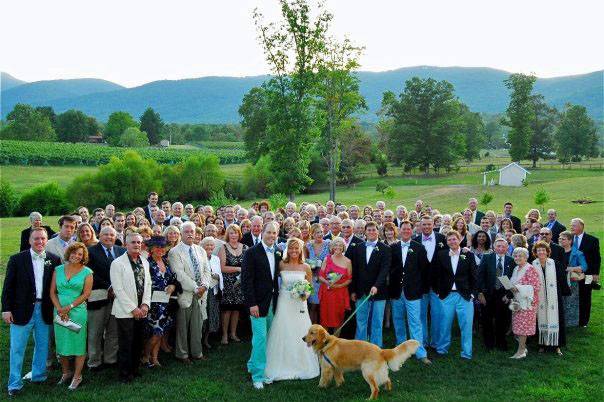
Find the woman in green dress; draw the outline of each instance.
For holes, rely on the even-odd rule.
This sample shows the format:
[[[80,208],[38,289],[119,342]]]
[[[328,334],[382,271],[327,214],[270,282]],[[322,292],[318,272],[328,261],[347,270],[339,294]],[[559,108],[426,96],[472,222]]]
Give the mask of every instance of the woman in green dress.
[[[56,267],[51,284],[50,295],[55,308],[55,313],[64,321],[73,321],[82,327],[78,333],[54,322],[56,353],[61,356],[62,374],[59,384],[63,384],[72,378],[69,390],[75,390],[82,381],[82,370],[85,362],[87,341],[87,314],[86,301],[90,295],[93,283],[93,271],[84,265],[88,263],[88,252],[86,247],[83,243],[77,242],[67,247],[65,254],[65,264]],[[70,360],[71,356],[75,357],[75,367],[72,373],[70,366]]]

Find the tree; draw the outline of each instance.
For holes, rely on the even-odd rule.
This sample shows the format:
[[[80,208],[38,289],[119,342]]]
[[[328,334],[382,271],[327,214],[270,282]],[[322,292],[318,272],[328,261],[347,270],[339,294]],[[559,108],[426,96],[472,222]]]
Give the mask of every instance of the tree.
[[[506,111],[507,118],[502,121],[503,124],[509,126],[511,129],[508,135],[509,151],[512,161],[519,161],[527,157],[529,151],[530,139],[532,136],[531,122],[534,121],[534,113],[533,104],[531,100],[531,93],[536,77],[533,75],[527,75],[526,74],[511,74],[509,78],[504,81],[506,87],[512,91],[510,98],[510,102]]]
[[[485,127],[482,119],[479,113],[473,112],[464,104],[462,104],[461,109],[463,116],[462,115],[463,123],[463,130],[465,142],[465,148],[464,159],[469,162],[480,157],[480,150],[485,146]]]
[[[263,87],[254,87],[244,97],[238,111],[242,119],[241,124],[244,129],[244,141],[247,154],[252,163],[256,163],[261,156],[266,153],[267,137],[268,110],[267,93]]]
[[[495,149],[502,148],[506,145],[505,142],[501,125],[499,119],[491,119],[486,122],[485,127],[485,134],[486,148],[491,149]]]
[[[450,169],[464,156],[466,148],[465,140],[462,131],[464,123],[462,105],[455,96],[453,85],[446,81],[437,82],[433,79],[422,79],[418,77],[414,77],[406,82],[404,91],[396,98],[395,94],[389,91],[384,93],[382,103],[382,119],[391,120],[380,124],[382,129],[386,129],[387,145],[391,152],[396,152],[395,163],[403,163],[406,171],[419,166],[427,175],[431,166],[436,170],[443,168]]]
[[[360,166],[365,165],[371,162],[371,138],[362,129],[360,125],[357,121],[348,121],[347,125],[342,127],[340,141],[341,153],[340,151],[341,158],[338,167],[337,177],[339,181],[345,184],[351,184],[358,180],[357,175]]]
[[[86,142],[89,136],[97,134],[98,127],[94,118],[90,117],[78,110],[71,109],[57,116],[56,128],[57,130],[58,140],[62,142]]]
[[[119,146],[126,147],[142,147],[149,146],[149,142],[148,137],[146,133],[141,131],[135,127],[130,127],[123,131],[119,141]]]
[[[535,192],[534,199],[535,204],[539,206],[542,212],[544,212],[544,206],[550,199],[550,197],[548,193],[544,188],[540,188]]]
[[[557,145],[556,151],[559,160],[564,163],[572,161],[579,161],[584,157],[597,155],[598,147],[597,149],[598,140],[594,121],[588,116],[586,108],[582,106],[568,104],[562,114],[558,128],[555,134]]]
[[[558,118],[558,113],[557,109],[548,105],[542,95],[533,95],[531,98],[534,112],[533,119],[531,123],[531,135],[529,145],[528,157],[533,163],[533,168],[536,168],[536,162],[541,158],[547,157],[554,149],[553,138],[553,134],[557,124]]]
[[[35,110],[48,118],[54,130],[56,131],[56,125],[57,121],[56,120],[57,116],[54,110],[51,106],[39,106],[35,108]]]
[[[161,137],[160,133],[164,124],[159,114],[150,107],[145,110],[145,111],[140,118],[140,130],[147,133],[148,141],[151,145],[156,145],[160,143]]]
[[[115,146],[118,145],[122,134],[127,128],[132,127],[137,127],[138,129],[138,124],[128,112],[119,111],[111,114],[105,126],[104,137],[106,141],[110,144]]]
[[[7,124],[2,128],[1,135],[2,139],[10,139],[30,141],[56,141],[56,135],[48,116],[44,113],[36,110],[29,105],[23,104],[17,104],[11,112],[7,116]]]

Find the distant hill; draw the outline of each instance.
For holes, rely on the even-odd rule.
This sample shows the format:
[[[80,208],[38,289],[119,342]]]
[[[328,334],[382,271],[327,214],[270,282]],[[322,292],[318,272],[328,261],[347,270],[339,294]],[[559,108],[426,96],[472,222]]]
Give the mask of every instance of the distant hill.
[[[243,95],[253,87],[261,84],[268,76],[247,77],[208,77],[170,81],[157,81],[133,88],[125,88],[103,80],[69,80],[45,81],[26,84],[2,91],[2,114],[3,118],[17,102],[52,106],[57,113],[73,108],[79,109],[104,121],[112,111],[125,110],[138,118],[149,105],[159,112],[165,121],[174,122],[232,123],[240,120],[237,111]],[[488,113],[504,113],[509,101],[509,94],[503,83],[510,73],[505,71],[487,68],[417,66],[382,72],[359,72],[362,93],[366,99],[370,110],[360,117],[366,121],[376,121],[383,91],[390,90],[398,94],[403,90],[405,81],[414,76],[450,81],[455,87],[457,96],[474,111]],[[604,118],[603,81],[604,70],[586,74],[537,80],[535,91],[544,95],[549,103],[561,109],[567,102],[584,105],[595,119]]]
[[[10,89],[23,84],[27,82],[18,79],[9,74],[4,72],[0,72],[0,90],[2,91]]]

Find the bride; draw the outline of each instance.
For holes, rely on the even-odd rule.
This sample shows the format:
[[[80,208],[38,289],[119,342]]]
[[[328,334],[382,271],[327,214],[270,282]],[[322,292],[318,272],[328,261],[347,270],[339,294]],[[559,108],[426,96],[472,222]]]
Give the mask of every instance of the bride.
[[[287,289],[290,285],[305,279],[311,283],[312,273],[309,265],[304,262],[302,241],[295,238],[290,238],[287,243],[286,253],[279,265],[281,280],[281,286],[278,299],[276,313],[269,331],[267,344],[265,376],[270,381],[301,379],[309,379],[317,377],[320,373],[318,359],[315,353],[303,342],[302,338],[306,333],[311,324],[306,302],[293,298]]]

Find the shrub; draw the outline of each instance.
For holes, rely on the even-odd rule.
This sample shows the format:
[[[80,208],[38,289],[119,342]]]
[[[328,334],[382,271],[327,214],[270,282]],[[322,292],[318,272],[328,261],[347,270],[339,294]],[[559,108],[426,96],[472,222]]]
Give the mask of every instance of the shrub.
[[[34,187],[23,195],[20,200],[19,210],[20,214],[25,215],[29,214],[32,211],[38,211],[44,215],[60,215],[68,212],[72,207],[68,199],[66,190],[61,188],[57,182],[52,182]]]
[[[543,212],[544,208],[542,207],[549,201],[550,197],[546,190],[544,188],[540,188],[535,192],[534,199],[535,204],[539,206]]]
[[[219,166],[219,159],[213,155],[201,155],[197,156],[192,156],[170,168],[166,168],[170,173],[162,175],[166,192],[169,198],[176,199],[199,200],[208,200],[214,195],[223,190],[224,184],[224,175]]]
[[[243,186],[243,191],[247,194],[253,193],[260,197],[267,197],[270,193],[269,186],[272,176],[270,168],[270,158],[267,156],[261,156],[256,163],[257,164],[247,166],[243,172],[243,178],[242,182]]]
[[[142,147],[149,146],[149,142],[148,137],[146,133],[141,131],[135,127],[129,127],[120,135],[119,145],[123,147]]]
[[[386,155],[380,152],[376,157],[376,163],[375,161],[376,168],[378,175],[383,176],[387,175],[387,159]]]
[[[385,181],[381,180],[376,183],[376,191],[381,193],[384,194],[385,190],[389,187],[388,183]]]
[[[396,197],[396,191],[390,186],[389,186],[384,190],[384,194],[387,199],[392,199]]]
[[[245,194],[243,184],[241,180],[236,178],[226,178],[224,184],[224,192],[227,197],[233,199],[241,199],[245,198]]]
[[[496,170],[496,166],[495,165],[491,163],[491,164],[486,165],[485,170],[487,172]]]
[[[285,208],[285,206],[289,200],[287,196],[281,193],[274,193],[276,194],[272,194],[269,198],[269,202],[272,207],[273,210],[276,210],[280,208]]]
[[[208,201],[208,202],[215,210],[226,205],[233,204],[235,204],[235,200],[229,199],[224,193],[224,191],[220,190],[219,191],[211,195]]]
[[[0,217],[4,217],[11,216],[17,207],[18,199],[12,186],[9,182],[5,180],[0,180]]]
[[[480,204],[485,206],[485,207],[492,201],[494,197],[493,194],[489,193],[490,192],[486,192],[484,193],[483,193],[479,201]]]

